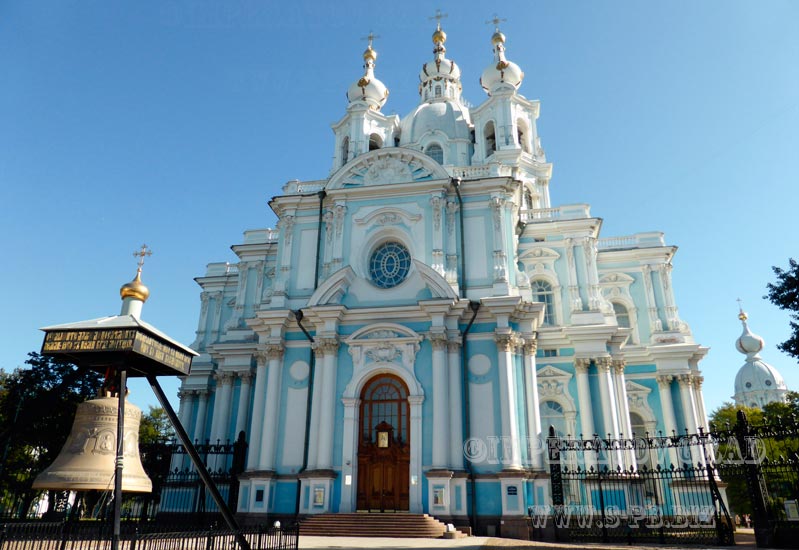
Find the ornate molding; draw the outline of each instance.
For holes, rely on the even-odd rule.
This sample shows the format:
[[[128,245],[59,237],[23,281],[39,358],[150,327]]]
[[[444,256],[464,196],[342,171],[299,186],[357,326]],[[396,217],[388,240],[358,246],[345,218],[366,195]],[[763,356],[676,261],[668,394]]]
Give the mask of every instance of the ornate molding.
[[[587,370],[590,365],[590,358],[575,358],[573,364],[574,364],[575,372],[579,374],[583,374],[587,373]]]

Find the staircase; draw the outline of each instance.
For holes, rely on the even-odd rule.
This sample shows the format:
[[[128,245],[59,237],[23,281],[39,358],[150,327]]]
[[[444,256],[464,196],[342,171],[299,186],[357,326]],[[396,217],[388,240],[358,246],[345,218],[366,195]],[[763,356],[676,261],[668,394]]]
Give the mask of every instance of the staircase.
[[[302,520],[300,524],[300,536],[338,536],[361,537],[441,538],[446,530],[446,525],[426,514],[394,513],[352,513],[348,514],[329,514],[311,515]]]

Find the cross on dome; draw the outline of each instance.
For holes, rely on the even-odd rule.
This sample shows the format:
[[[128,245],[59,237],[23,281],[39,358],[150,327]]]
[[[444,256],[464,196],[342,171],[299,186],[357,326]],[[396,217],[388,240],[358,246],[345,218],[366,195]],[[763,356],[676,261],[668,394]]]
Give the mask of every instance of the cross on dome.
[[[137,262],[138,269],[140,272],[144,264],[144,258],[152,255],[152,250],[148,248],[147,244],[142,244],[139,250],[133,252],[133,256],[139,258]]]
[[[440,9],[436,8],[436,14],[427,19],[431,20],[435,19],[437,22],[437,30],[441,30],[441,19],[449,17],[448,16],[448,14],[442,13]]]
[[[485,22],[487,24],[493,24],[495,27],[495,32],[500,32],[499,25],[501,22],[505,22],[508,20],[505,18],[500,18],[495,12],[492,19]]]

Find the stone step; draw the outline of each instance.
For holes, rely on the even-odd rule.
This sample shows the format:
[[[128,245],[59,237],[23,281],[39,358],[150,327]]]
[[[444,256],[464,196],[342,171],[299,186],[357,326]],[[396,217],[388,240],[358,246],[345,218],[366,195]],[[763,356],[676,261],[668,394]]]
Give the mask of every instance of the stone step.
[[[370,537],[425,538],[441,538],[446,530],[446,525],[426,514],[394,513],[353,513],[349,514],[325,514],[308,516],[300,522],[300,534],[308,536],[337,536]]]

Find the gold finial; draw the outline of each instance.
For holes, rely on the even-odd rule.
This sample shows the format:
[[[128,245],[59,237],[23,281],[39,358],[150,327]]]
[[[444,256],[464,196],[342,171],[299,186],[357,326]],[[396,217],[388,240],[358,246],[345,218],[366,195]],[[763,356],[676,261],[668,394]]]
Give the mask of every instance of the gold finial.
[[[501,18],[495,13],[492,19],[485,22],[487,24],[493,24],[495,27],[495,31],[493,35],[491,40],[493,45],[504,44],[505,40],[505,35],[500,31],[499,27],[499,23],[507,21],[507,19]]]
[[[443,44],[446,40],[446,34],[441,28],[441,19],[446,18],[449,14],[443,14],[440,9],[437,9],[435,15],[427,19],[431,20],[435,19],[437,22],[437,27],[432,37],[434,44]]]
[[[738,319],[742,321],[746,321],[748,318],[747,314],[743,311],[742,306],[742,301],[739,297],[736,301],[738,302],[739,306],[739,312]]]
[[[370,30],[369,34],[365,37],[362,37],[361,40],[367,40],[368,44],[366,49],[363,54],[364,60],[369,60],[370,58],[373,62],[377,57],[377,53],[372,47],[374,39],[381,37],[375,34]]]
[[[148,248],[146,244],[143,244],[140,249],[134,252],[133,256],[138,258],[137,265],[137,273],[134,280],[124,285],[120,289],[120,295],[123,300],[129,297],[145,302],[150,294],[149,290],[141,281],[142,266],[144,265],[144,258],[152,255],[152,251]]]

